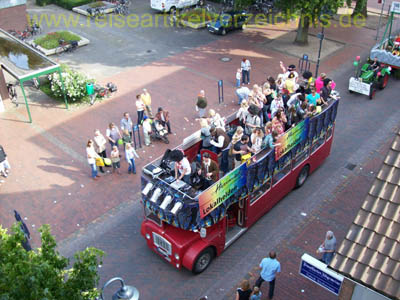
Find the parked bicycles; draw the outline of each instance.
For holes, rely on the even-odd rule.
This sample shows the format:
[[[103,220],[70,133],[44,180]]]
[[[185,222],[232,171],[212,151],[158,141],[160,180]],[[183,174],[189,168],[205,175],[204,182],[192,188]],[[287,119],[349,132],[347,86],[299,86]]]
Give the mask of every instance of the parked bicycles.
[[[117,4],[117,5],[114,9],[114,13],[120,15],[125,15],[125,16],[129,14],[129,10],[127,5],[125,4]]]
[[[33,22],[30,27],[27,27],[27,28],[32,36],[34,35],[38,35],[42,33],[42,29],[40,27],[37,23]]]
[[[59,42],[59,47],[57,47],[55,52],[56,54],[67,53],[75,51],[78,47],[78,41],[66,41],[62,39],[60,39]]]
[[[90,8],[90,7],[86,10],[87,12],[91,18],[101,18],[105,17],[105,7]]]
[[[94,87],[94,92],[91,96],[90,94],[90,104],[93,105],[96,100],[96,98],[101,98],[110,97],[113,93],[117,92],[117,87],[114,83],[110,82],[109,82],[104,87],[98,84],[94,84],[93,89]]]
[[[9,33],[15,37],[23,41],[32,36],[31,32],[30,31],[27,26],[27,28],[23,31],[13,30],[9,30],[8,33]]]

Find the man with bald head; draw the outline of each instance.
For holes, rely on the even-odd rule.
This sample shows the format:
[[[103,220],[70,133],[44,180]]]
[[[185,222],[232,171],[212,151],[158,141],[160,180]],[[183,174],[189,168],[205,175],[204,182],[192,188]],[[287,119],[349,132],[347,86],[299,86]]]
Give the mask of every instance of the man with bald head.
[[[276,254],[273,250],[269,253],[269,257],[263,259],[260,264],[260,270],[261,268],[260,276],[257,280],[255,285],[260,288],[261,284],[265,281],[269,282],[269,299],[273,299],[274,292],[276,273],[280,272],[281,270],[280,264],[278,260],[276,258]]]

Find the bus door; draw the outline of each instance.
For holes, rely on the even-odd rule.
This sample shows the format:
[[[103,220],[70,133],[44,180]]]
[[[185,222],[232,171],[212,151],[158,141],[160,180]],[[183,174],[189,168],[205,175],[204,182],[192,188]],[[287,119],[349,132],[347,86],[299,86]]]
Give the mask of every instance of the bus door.
[[[243,233],[248,229],[245,227],[246,223],[246,216],[247,196],[235,203],[231,204],[227,211],[225,237],[225,248],[227,247],[234,241]]]

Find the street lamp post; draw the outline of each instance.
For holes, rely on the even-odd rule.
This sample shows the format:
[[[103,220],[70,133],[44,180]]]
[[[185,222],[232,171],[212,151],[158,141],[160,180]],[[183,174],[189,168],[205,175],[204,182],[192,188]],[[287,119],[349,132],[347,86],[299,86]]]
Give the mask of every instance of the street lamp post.
[[[104,300],[103,294],[105,288],[115,281],[120,281],[121,285],[120,289],[112,295],[112,300],[117,300],[121,299],[126,300],[138,300],[139,298],[139,292],[135,287],[126,285],[125,284],[123,279],[118,277],[115,277],[106,282],[103,287],[101,293],[101,295],[99,300]]]
[[[381,23],[381,21],[383,13],[385,2],[385,0],[379,0],[378,1],[378,3],[380,3],[379,1],[381,1],[382,2],[381,11],[379,19],[378,27],[377,28],[377,32],[375,40],[378,40],[379,34]]]
[[[324,32],[325,26],[322,26],[322,28],[321,32],[317,34],[317,36],[320,40],[319,50],[318,55],[317,61],[315,74],[315,78],[319,77],[318,76],[318,72],[319,68],[320,60],[322,45],[324,38]]]

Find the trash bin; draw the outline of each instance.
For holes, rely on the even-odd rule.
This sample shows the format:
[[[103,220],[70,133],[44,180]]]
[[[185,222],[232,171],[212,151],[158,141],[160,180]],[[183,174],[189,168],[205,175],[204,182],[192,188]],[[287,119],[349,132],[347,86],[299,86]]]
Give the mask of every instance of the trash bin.
[[[92,83],[87,83],[86,86],[87,94],[90,96],[94,94],[94,87]]]

